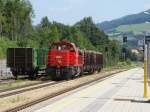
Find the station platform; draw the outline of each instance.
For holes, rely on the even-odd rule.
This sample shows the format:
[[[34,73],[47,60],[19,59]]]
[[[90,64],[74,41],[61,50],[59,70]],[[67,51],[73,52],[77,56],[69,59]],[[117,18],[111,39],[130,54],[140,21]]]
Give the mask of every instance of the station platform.
[[[141,68],[136,68],[121,73],[117,73],[115,76],[107,78],[103,81],[99,81],[90,85],[86,86],[65,94],[60,97],[60,96],[57,98],[51,99],[47,105],[43,106],[42,106],[38,109],[34,111],[37,112],[150,112],[150,103],[148,100],[143,98],[143,69]]]

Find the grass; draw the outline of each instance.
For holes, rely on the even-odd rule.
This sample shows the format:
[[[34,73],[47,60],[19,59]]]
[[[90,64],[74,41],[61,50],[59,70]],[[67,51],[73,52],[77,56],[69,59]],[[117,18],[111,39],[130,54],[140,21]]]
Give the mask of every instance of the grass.
[[[146,30],[150,29],[150,23],[140,23],[142,24],[138,24],[126,25],[122,25],[116,28],[117,31],[120,32],[131,32],[131,31],[135,33],[136,34],[140,33]]]
[[[36,84],[40,82],[41,81],[38,81],[34,80],[36,81],[24,80],[14,80],[7,83],[1,84],[0,85],[0,90],[4,90],[16,88],[26,86],[33,84]]]
[[[103,69],[107,71],[109,70],[118,69],[130,69],[138,67],[142,67],[143,65],[143,63],[141,62],[133,62],[129,60],[126,61],[117,63],[119,64],[112,66],[110,66]]]
[[[9,100],[10,103],[15,103],[23,101],[29,98],[24,98],[26,97],[22,96],[17,95],[17,96]]]
[[[143,65],[143,63],[141,62],[134,62],[126,60],[128,61],[124,62],[119,62],[117,66],[118,68],[123,69],[131,69],[137,67],[142,67]]]
[[[3,37],[0,37],[0,59],[4,59],[6,56],[6,52],[7,48],[16,47],[17,47],[17,43],[15,41],[11,41]]]

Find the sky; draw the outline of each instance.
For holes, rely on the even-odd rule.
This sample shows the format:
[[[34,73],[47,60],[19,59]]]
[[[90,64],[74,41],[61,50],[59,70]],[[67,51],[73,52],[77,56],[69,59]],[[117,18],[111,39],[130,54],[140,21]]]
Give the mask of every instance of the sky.
[[[35,25],[40,23],[41,19],[45,16],[47,16],[48,17],[50,21],[55,21],[63,23],[67,25],[72,25],[79,21],[85,17],[91,16],[96,24],[104,21],[107,21],[119,18],[126,15],[138,13],[145,10],[150,9],[150,0],[30,0],[30,1],[33,6],[33,8],[35,16],[33,19],[33,24]]]

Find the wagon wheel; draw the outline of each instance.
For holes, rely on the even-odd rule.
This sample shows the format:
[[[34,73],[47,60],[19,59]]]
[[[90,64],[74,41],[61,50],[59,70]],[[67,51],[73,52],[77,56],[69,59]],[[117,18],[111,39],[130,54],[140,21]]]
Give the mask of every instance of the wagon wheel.
[[[98,70],[98,73],[101,72],[101,68],[102,70],[101,66]]]
[[[29,73],[29,79],[32,80],[36,79],[36,75],[35,75],[34,71],[30,72]]]
[[[80,76],[84,75],[84,72],[83,67],[80,67],[81,73],[80,71]]]
[[[18,76],[16,72],[14,71],[12,71],[12,75],[13,75],[15,80],[18,80]]]
[[[18,75],[14,75],[16,81],[17,79],[18,81]]]

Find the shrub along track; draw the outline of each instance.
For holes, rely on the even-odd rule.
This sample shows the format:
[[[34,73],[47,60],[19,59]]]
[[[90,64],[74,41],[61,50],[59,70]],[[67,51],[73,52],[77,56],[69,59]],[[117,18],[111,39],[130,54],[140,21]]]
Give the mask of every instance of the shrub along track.
[[[110,72],[104,72],[104,73],[102,73],[99,75],[99,77],[97,77],[95,75],[88,75],[88,76],[84,76],[73,80],[69,80],[69,81],[61,81],[56,83],[56,82],[51,84],[51,85],[48,86],[52,86],[53,85],[53,86],[56,85],[57,87],[58,85],[62,85],[64,88],[63,89],[59,89],[57,90],[41,97],[38,97],[38,98],[31,100],[25,103],[22,103],[22,104],[13,107],[6,110],[2,110],[6,112],[16,112],[20,110],[24,109],[31,106],[41,102],[70,91],[80,87],[92,83],[93,82],[101,80],[107,77],[109,77],[109,76],[113,76],[113,74],[115,74],[126,70],[115,70]],[[90,80],[84,79],[84,82],[81,81],[78,81],[78,80],[80,80],[81,78],[86,78],[86,77],[89,78],[89,77],[94,77],[95,76],[96,78],[92,78]],[[74,82],[72,82],[72,84],[69,84],[69,82],[74,81],[74,80],[77,80],[75,81],[76,82],[78,81],[79,84],[76,84],[76,85],[72,85]],[[66,85],[66,87],[65,86],[63,86],[63,83],[65,83],[66,82],[66,84],[65,84]],[[70,85],[72,85],[71,87]],[[19,94],[19,92],[17,94]],[[104,75],[101,75],[104,74]],[[96,74],[97,75],[97,74]],[[80,83],[79,82],[80,82]],[[69,85],[69,86],[68,85]],[[54,87],[53,87],[54,88]],[[32,89],[33,90],[33,89]],[[6,96],[5,96],[6,97]]]

